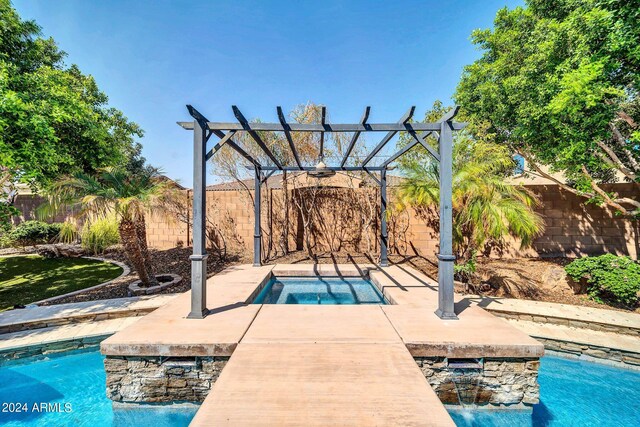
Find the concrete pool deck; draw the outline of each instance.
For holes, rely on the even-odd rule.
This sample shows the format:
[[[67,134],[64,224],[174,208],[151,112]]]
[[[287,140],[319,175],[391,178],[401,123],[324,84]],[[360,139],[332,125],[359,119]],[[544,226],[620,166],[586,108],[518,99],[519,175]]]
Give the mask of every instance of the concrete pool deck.
[[[380,269],[372,265],[314,265],[234,266],[210,278],[207,283],[207,305],[211,312],[205,319],[186,319],[190,306],[189,292],[180,296],[101,343],[101,352],[108,356],[163,356],[168,357],[231,356],[194,420],[192,425],[283,425],[287,424],[306,425],[334,424],[349,425],[454,425],[442,404],[414,361],[414,357],[466,357],[539,358],[544,352],[542,344],[479,307],[457,302],[458,320],[442,321],[433,313],[437,305],[437,283],[409,267],[393,266]],[[272,275],[295,275],[358,276],[368,270],[372,280],[393,305],[270,305],[248,304]]]

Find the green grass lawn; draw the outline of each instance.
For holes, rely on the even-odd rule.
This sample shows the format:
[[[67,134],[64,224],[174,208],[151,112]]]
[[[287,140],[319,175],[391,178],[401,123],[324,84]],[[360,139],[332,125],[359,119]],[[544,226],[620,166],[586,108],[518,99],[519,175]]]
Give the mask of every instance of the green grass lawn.
[[[94,286],[117,277],[122,273],[122,268],[113,264],[81,258],[70,258],[46,259],[36,255],[23,256],[0,257],[0,312],[19,304],[24,305],[51,297]]]

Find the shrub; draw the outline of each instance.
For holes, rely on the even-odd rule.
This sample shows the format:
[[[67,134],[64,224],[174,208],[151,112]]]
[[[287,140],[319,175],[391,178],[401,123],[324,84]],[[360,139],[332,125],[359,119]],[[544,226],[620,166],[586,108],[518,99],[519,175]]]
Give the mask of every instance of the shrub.
[[[60,230],[56,238],[58,242],[69,244],[76,242],[78,238],[78,233],[76,224],[66,221],[61,224]]]
[[[106,218],[97,219],[90,223],[85,224],[81,233],[81,237],[82,247],[86,250],[94,254],[99,254],[104,253],[107,248],[119,243],[119,238],[118,223],[116,219],[112,217],[104,217]]]
[[[9,234],[9,238],[17,245],[23,246],[34,245],[43,243],[47,243],[57,236],[61,228],[61,224],[56,223],[52,224],[48,224],[44,222],[32,220],[24,222],[15,227]]]
[[[10,235],[10,229],[8,232],[4,232],[0,231],[0,249],[11,247],[15,244],[13,240]]]
[[[593,299],[599,302],[608,301],[617,304],[632,306],[638,303],[640,287],[640,264],[629,257],[608,254],[600,256],[580,258],[572,262],[565,267],[567,274],[576,282],[585,281],[587,285],[587,293]]]
[[[0,202],[0,233],[5,233],[9,232],[12,228],[12,221],[11,223],[12,217],[20,215],[20,211],[13,206],[4,202]]]
[[[454,275],[455,279],[465,283],[468,283],[474,275],[477,269],[477,261],[475,252],[472,252],[471,258],[459,264],[454,264]]]

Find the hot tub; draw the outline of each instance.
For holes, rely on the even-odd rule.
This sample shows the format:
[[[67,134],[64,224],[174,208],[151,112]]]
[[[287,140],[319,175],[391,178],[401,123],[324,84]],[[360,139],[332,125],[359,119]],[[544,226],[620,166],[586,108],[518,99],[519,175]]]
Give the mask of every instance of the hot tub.
[[[344,305],[377,304],[387,304],[382,294],[370,280],[360,277],[272,277],[254,300],[253,304],[287,304]]]

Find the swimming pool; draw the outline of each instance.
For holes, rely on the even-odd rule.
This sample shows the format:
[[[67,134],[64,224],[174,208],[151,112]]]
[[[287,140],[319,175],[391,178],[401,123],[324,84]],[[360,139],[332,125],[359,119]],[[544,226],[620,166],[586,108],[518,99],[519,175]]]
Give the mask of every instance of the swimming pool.
[[[103,363],[103,356],[96,350],[88,352],[72,353],[57,355],[45,360],[25,359],[0,367],[0,425],[4,427],[25,426],[112,426],[116,427],[131,426],[177,427],[187,426],[195,414],[197,406],[180,407],[176,405],[159,406],[151,405],[140,405],[140,408],[120,409],[113,409],[111,400],[106,397],[106,378]]]
[[[533,407],[533,411],[519,411],[455,410],[449,411],[458,427],[477,427],[492,426],[496,427],[585,426],[619,427],[640,426],[640,372],[615,368],[584,361],[545,356],[541,360],[539,375],[541,402]]]
[[[96,349],[90,352],[56,355],[47,360],[25,359],[0,368],[0,402],[3,407],[12,403],[27,404],[27,412],[0,412],[0,425],[9,427],[22,426],[95,426],[108,425],[116,427],[131,426],[187,426],[197,410],[197,406],[186,407],[141,405],[139,409],[112,409],[111,401],[106,397],[103,358]],[[466,427],[569,426],[640,426],[640,372],[624,370],[582,361],[546,356],[542,360],[539,379],[541,387],[541,403],[534,407],[533,412],[495,411],[450,411],[457,425]],[[32,411],[34,403],[47,405],[47,412]]]
[[[307,304],[336,305],[359,304],[386,304],[384,297],[370,281],[360,277],[273,277],[259,294],[254,301],[255,304]]]

